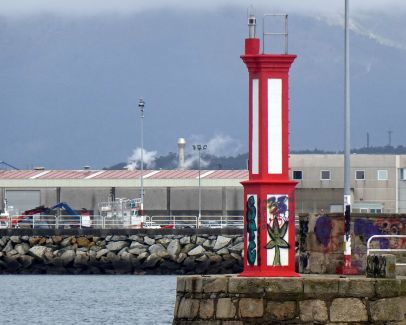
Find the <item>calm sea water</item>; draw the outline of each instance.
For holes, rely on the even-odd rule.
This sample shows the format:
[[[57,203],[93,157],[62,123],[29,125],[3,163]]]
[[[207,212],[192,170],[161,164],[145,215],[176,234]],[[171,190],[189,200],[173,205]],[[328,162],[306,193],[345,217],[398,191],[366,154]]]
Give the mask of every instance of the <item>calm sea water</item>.
[[[176,276],[130,276],[124,275],[120,276],[92,275],[81,276],[57,275],[2,275],[0,279],[0,324],[123,324],[171,324],[176,296]]]

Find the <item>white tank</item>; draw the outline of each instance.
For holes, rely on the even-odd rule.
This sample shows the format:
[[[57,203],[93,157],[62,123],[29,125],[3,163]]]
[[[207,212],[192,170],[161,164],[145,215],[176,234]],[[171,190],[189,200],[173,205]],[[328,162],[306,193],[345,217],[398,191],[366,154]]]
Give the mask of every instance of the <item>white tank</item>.
[[[177,142],[178,148],[178,169],[182,170],[185,169],[185,150],[186,140],[183,138],[179,138]]]

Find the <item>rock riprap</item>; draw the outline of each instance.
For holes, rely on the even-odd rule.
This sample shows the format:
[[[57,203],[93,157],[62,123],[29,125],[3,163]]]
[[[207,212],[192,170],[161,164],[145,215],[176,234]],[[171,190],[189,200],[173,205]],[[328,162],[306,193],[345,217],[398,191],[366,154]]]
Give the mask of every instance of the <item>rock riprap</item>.
[[[175,274],[221,274],[238,273],[242,271],[242,256],[243,242],[242,235],[166,235],[138,234],[140,235],[119,235],[97,236],[89,235],[15,236],[0,236],[0,274],[15,273],[28,273],[39,274],[43,273],[62,274]]]

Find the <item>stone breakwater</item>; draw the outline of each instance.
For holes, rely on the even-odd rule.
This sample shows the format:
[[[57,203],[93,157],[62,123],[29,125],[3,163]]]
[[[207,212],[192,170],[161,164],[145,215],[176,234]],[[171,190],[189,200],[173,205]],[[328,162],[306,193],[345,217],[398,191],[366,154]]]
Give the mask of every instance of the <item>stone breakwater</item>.
[[[174,325],[200,324],[211,325],[284,324],[392,324],[406,324],[406,277],[400,277],[396,279],[369,279],[360,276],[343,278],[322,275],[316,276],[306,275],[301,278],[245,278],[233,276],[182,276],[177,278],[177,297],[174,314]]]
[[[16,235],[0,237],[0,274],[14,273],[19,274],[123,274],[213,274],[238,273],[242,271],[242,259],[243,239],[241,234],[211,234],[207,233],[183,234],[163,234],[145,231],[134,234],[90,234]]]

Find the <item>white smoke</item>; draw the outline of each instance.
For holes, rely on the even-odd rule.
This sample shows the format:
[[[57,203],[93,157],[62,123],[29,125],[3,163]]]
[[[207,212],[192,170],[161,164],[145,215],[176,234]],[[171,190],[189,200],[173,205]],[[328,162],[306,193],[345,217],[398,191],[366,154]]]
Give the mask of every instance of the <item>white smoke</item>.
[[[366,20],[371,17],[363,15],[351,15],[349,22],[349,30],[355,34],[359,35],[363,37],[368,38],[383,46],[394,48],[400,50],[406,50],[406,43],[396,40],[392,39],[374,31],[370,28],[366,27],[361,21]],[[344,28],[344,19],[342,14],[337,14],[333,15],[322,15],[317,17],[317,19],[326,23],[331,26],[338,26]],[[383,31],[383,29],[380,30]]]
[[[189,154],[185,159],[185,167],[189,169],[193,167],[197,166],[199,157],[198,150],[194,150],[192,146],[198,144],[207,146],[207,148],[201,151],[201,155],[200,162],[201,168],[206,168],[210,163],[208,157],[204,155],[207,154],[219,157],[222,156],[234,156],[240,153],[242,149],[241,143],[237,140],[228,135],[218,134],[210,139],[206,139],[200,135],[191,135],[189,143],[191,144]]]
[[[240,142],[228,135],[218,134],[212,138],[208,140],[207,145],[207,150],[209,154],[217,156],[234,156],[241,152],[242,147]]]
[[[127,162],[128,164],[124,167],[130,170],[140,169],[141,165],[140,166],[141,160],[141,148],[136,148],[133,152],[133,154],[128,158]],[[147,151],[143,148],[143,157],[142,159],[144,163],[144,167],[152,169],[155,165],[155,161],[157,157],[157,151]]]

